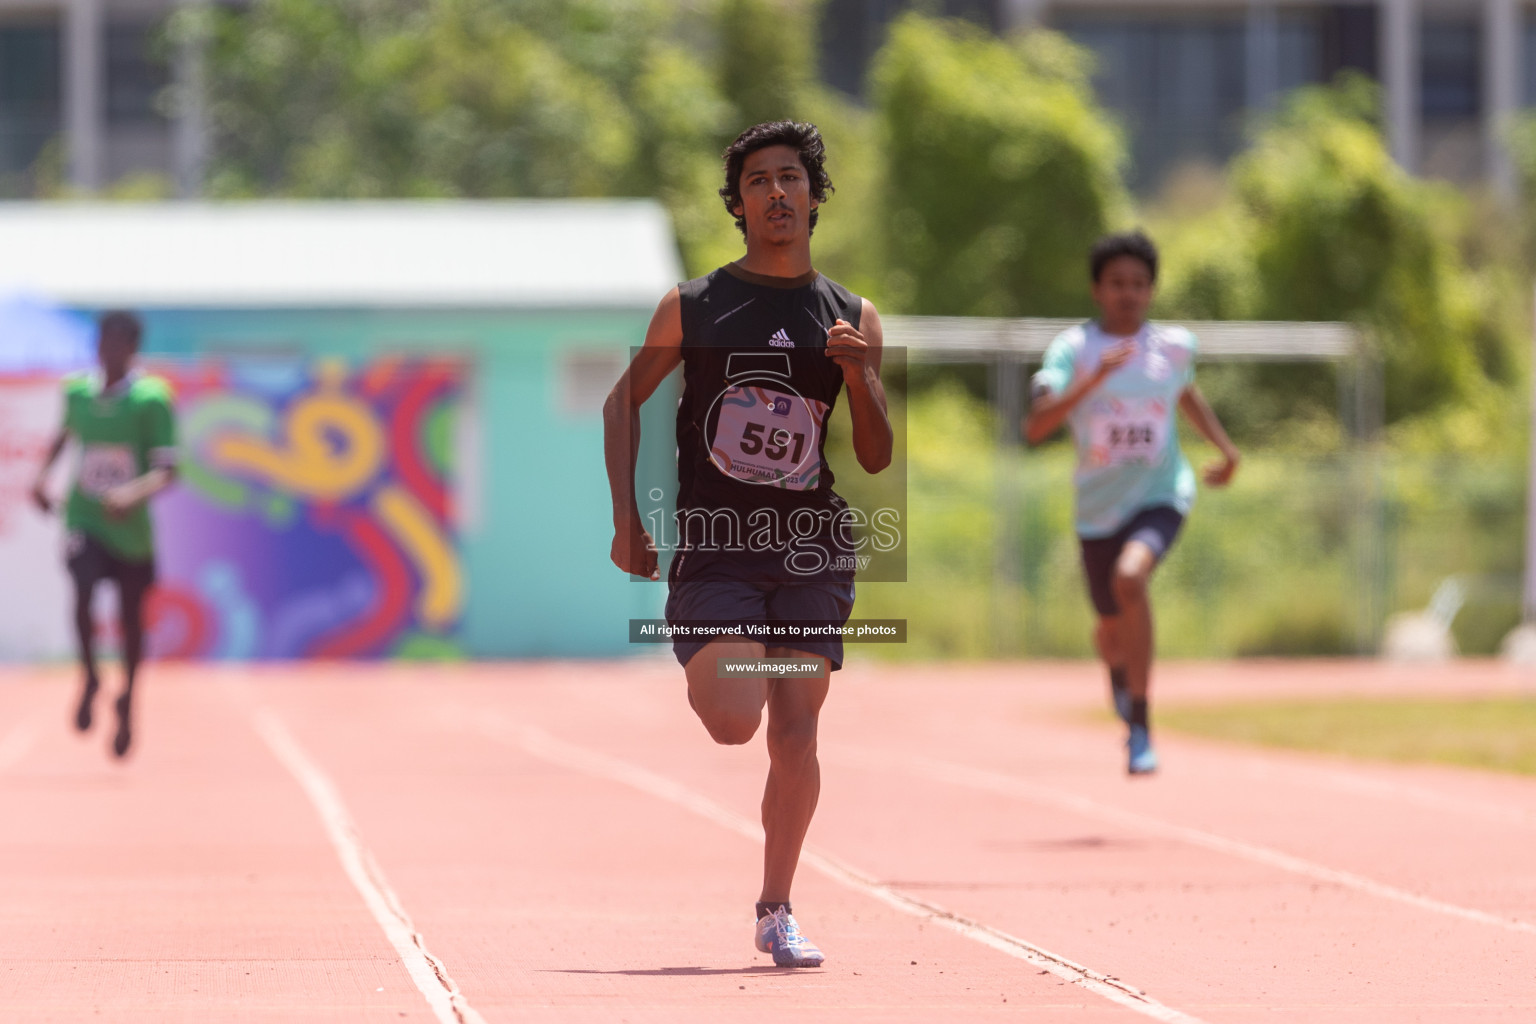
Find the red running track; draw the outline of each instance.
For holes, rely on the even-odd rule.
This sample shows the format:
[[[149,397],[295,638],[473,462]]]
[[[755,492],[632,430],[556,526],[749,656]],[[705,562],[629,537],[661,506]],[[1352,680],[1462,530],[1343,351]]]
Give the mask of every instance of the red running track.
[[[823,798],[794,894],[798,918],[830,958],[823,971],[778,971],[749,944],[761,849],[753,823],[767,759],[760,740],[745,748],[716,748],[689,712],[675,665],[636,662],[428,668],[392,666],[237,669],[152,665],[143,684],[135,754],[123,765],[107,757],[108,730],[72,733],[73,677],[62,669],[0,673],[0,1021],[879,1021],[1532,1022],[1536,1009],[1536,779],[1268,752],[1162,736],[1163,774],[1147,780],[1125,778],[1117,731],[1079,714],[1102,701],[1100,673],[1089,664],[851,669],[836,676],[822,726]],[[1335,693],[1529,693],[1530,678],[1492,664],[1413,670],[1366,664],[1163,665],[1157,682],[1163,700]]]

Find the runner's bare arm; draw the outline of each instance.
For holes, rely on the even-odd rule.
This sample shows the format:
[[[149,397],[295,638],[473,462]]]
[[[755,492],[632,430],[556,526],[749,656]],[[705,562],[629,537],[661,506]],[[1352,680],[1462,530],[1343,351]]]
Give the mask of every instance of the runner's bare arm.
[[[682,330],[680,296],[675,287],[661,300],[647,330],[644,344],[610,393],[604,404],[604,451],[613,507],[614,536],[610,556],[618,568],[635,575],[658,579],[657,556],[651,537],[644,529],[635,498],[635,470],[640,438],[640,407],[681,361]]]
[[[1222,453],[1223,461],[1207,465],[1203,472],[1204,481],[1211,486],[1224,486],[1232,479],[1240,460],[1240,454],[1226,433],[1218,418],[1196,386],[1191,383],[1181,394],[1178,407],[1199,433]]]
[[[1061,392],[1040,391],[1032,396],[1030,407],[1024,421],[1024,433],[1029,443],[1037,444],[1049,438],[1067,419],[1074,408],[1112,373],[1131,359],[1136,351],[1134,339],[1130,339],[1105,351],[1099,364],[1092,373],[1076,379]]]
[[[31,492],[32,501],[44,513],[52,513],[54,502],[47,492],[47,480],[53,466],[62,452],[68,440],[69,432],[61,427],[48,448]]]
[[[828,333],[827,353],[843,370],[853,429],[853,441],[856,457],[867,473],[878,473],[890,465],[892,459],[893,433],[888,414],[887,400],[880,377],[883,330],[876,307],[865,298],[861,315],[861,329],[839,318]]]
[[[102,498],[102,504],[110,514],[119,515],[124,514],[136,506],[148,500],[174,483],[177,476],[176,466],[171,465],[152,467],[148,472],[109,491]]]

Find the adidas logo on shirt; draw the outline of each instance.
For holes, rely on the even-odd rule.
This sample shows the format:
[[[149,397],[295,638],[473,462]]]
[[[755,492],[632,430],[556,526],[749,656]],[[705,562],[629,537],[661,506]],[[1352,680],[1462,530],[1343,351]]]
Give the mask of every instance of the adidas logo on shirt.
[[[784,329],[781,328],[770,337],[768,343],[771,347],[790,348],[796,347],[794,341],[789,337]]]

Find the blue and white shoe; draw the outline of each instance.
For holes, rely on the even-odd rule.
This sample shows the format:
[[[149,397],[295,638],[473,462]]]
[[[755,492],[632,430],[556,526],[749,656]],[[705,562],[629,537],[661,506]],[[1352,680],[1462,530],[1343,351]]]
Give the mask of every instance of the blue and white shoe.
[[[1158,758],[1151,744],[1149,730],[1145,726],[1131,725],[1127,742],[1128,754],[1128,773],[1133,775],[1154,773],[1158,767]]]
[[[803,936],[793,916],[782,907],[759,919],[756,928],[756,947],[759,951],[771,954],[776,965],[782,967],[820,967],[825,958],[822,952]]]

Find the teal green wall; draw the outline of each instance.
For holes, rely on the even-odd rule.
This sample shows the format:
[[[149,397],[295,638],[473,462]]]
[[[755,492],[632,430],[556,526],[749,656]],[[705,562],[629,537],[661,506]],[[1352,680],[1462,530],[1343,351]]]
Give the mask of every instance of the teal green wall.
[[[468,589],[461,640],[475,657],[545,657],[632,654],[627,639],[627,619],[661,615],[665,584],[632,583],[610,563],[611,507],[603,460],[601,414],[573,415],[560,409],[557,362],[562,351],[608,349],[625,356],[642,341],[651,310],[595,311],[145,310],[145,356],[187,357],[262,353],[341,357],[357,363],[388,354],[450,354],[470,360],[474,405],[481,421],[481,498],[477,517],[460,536]],[[643,432],[671,434],[675,397],[663,392],[646,405]],[[662,477],[675,489],[675,472],[651,470],[650,478]],[[671,442],[649,450],[675,451]]]

